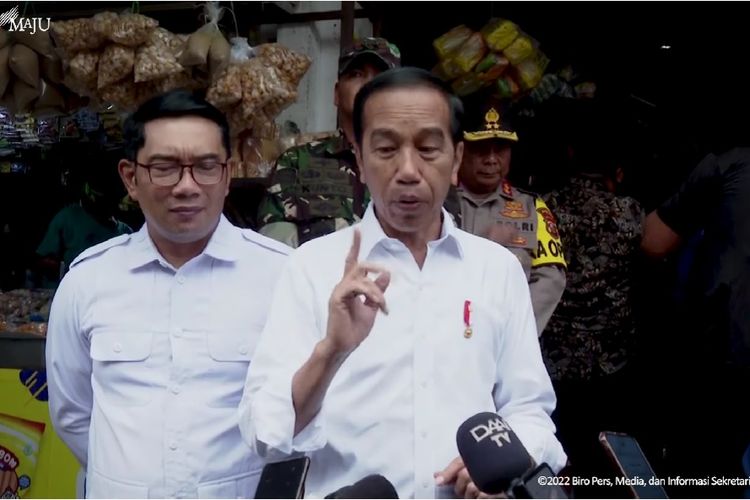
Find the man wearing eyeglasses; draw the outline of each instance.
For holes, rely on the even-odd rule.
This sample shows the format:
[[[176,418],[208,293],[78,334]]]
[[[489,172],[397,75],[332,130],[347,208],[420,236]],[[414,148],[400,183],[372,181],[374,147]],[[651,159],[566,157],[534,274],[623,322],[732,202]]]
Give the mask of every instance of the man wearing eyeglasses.
[[[119,162],[119,172],[130,196],[139,203],[147,222],[136,234],[116,237],[83,252],[72,263],[55,296],[50,316],[46,350],[51,418],[56,431],[86,469],[86,496],[95,498],[252,497],[263,465],[241,438],[236,414],[250,360],[265,320],[272,290],[289,248],[249,230],[233,227],[221,214],[229,183],[226,165],[230,149],[227,119],[213,106],[185,91],[175,91],[146,102],[125,122],[126,158]]]
[[[354,139],[352,116],[355,96],[361,87],[383,71],[400,66],[400,53],[397,47],[384,39],[369,37],[359,41],[339,58],[339,77],[334,89],[334,102],[338,110],[339,132],[324,139],[291,148],[282,154],[276,162],[272,184],[259,207],[257,218],[261,233],[295,248],[305,242],[348,226],[360,220],[364,213],[368,201],[365,185],[359,180],[359,173],[352,146]]]

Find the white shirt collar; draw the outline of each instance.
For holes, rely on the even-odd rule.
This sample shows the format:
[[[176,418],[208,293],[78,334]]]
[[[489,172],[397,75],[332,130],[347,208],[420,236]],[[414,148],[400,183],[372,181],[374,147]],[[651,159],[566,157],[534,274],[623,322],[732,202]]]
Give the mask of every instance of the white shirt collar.
[[[375,214],[374,203],[370,202],[362,219],[359,225],[362,237],[359,258],[361,260],[367,260],[376,246],[388,242],[395,243],[400,241],[386,235],[379,220]],[[428,242],[429,248],[442,248],[452,255],[459,259],[463,259],[464,253],[458,235],[458,229],[455,225],[449,212],[442,208],[442,216],[443,222],[441,228],[441,233],[439,239]]]
[[[222,215],[206,247],[202,253],[218,260],[233,262],[239,259],[237,239],[241,237],[238,231],[233,231],[233,225]],[[163,258],[148,233],[147,222],[142,227],[133,237],[133,248],[130,259],[130,269],[133,270],[156,261],[161,261]]]

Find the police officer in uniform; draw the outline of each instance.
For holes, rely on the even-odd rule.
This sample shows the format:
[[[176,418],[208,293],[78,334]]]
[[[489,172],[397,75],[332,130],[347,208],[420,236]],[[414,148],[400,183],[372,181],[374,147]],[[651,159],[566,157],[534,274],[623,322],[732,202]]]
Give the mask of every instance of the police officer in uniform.
[[[565,274],[566,264],[561,243],[554,216],[540,197],[512,186],[507,179],[511,158],[511,146],[520,140],[507,119],[502,107],[498,103],[488,100],[471,108],[467,106],[464,130],[465,151],[459,174],[459,185],[446,202],[446,207],[451,213],[459,214],[459,225],[464,230],[493,240],[509,249],[520,261],[528,279],[538,333],[542,333],[565,289]]]

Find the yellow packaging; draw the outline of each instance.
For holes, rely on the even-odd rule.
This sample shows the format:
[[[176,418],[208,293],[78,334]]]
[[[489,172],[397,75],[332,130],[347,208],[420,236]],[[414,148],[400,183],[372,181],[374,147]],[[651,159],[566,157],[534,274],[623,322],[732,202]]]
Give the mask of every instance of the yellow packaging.
[[[485,41],[490,48],[495,51],[501,51],[508,47],[519,35],[519,29],[513,22],[501,19],[493,19],[486,24],[480,31]]]
[[[537,51],[533,56],[526,59],[517,65],[515,69],[518,76],[518,80],[522,88],[526,90],[532,89],[539,84],[550,61],[543,53]]]
[[[487,48],[480,33],[474,33],[458,49],[453,58],[458,67],[461,69],[461,74],[465,74],[472,70],[477,63],[484,57],[487,51]]]
[[[460,25],[450,30],[433,41],[433,46],[439,59],[443,60],[451,56],[473,33],[471,29],[464,25]]]
[[[0,414],[0,498],[25,498],[34,482],[39,454],[39,447],[45,427],[44,423],[35,422],[10,416],[5,414]]]
[[[514,42],[503,51],[503,53],[514,66],[531,56],[535,51],[534,43],[528,36],[521,35],[516,38]]]

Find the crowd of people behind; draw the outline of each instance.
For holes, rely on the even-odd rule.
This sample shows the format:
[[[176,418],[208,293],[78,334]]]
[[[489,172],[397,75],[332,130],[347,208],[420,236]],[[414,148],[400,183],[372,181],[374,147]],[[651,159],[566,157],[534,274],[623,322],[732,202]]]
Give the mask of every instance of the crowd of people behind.
[[[506,418],[534,457],[559,471],[568,461],[577,476],[607,475],[597,434],[608,429],[636,436],[660,475],[740,477],[750,435],[740,407],[742,389],[750,382],[750,223],[750,149],[705,156],[678,190],[650,213],[623,189],[634,167],[626,138],[597,101],[566,103],[557,142],[556,186],[544,193],[535,193],[515,183],[513,154],[526,139],[507,104],[485,94],[461,102],[423,72],[400,67],[399,52],[383,39],[368,39],[343,55],[334,92],[340,129],[330,138],[290,149],[281,155],[257,217],[258,231],[233,232],[226,218],[186,237],[180,230],[205,210],[189,201],[189,190],[201,185],[214,211],[226,195],[221,154],[194,158],[187,177],[181,133],[202,133],[199,116],[220,125],[222,121],[195,102],[176,112],[168,100],[144,106],[131,124],[135,147],[118,168],[130,195],[140,203],[148,227],[130,236],[121,236],[78,255],[55,300],[49,335],[50,402],[55,425],[83,463],[89,460],[89,482],[95,496],[189,494],[195,487],[224,497],[249,484],[244,476],[185,478],[191,447],[203,443],[219,456],[220,444],[242,437],[255,454],[267,458],[299,451],[314,454],[309,486],[320,494],[370,473],[385,473],[406,496],[434,496],[420,462],[442,461],[435,484],[455,486],[456,495],[480,496],[448,446],[421,442],[478,411],[496,411]],[[148,431],[155,463],[105,470],[107,447],[159,416],[150,411],[162,401],[168,424]],[[77,289],[120,258],[129,266],[119,280],[143,288],[143,298],[125,296],[118,284],[98,282],[92,289],[121,299],[116,308],[133,312],[125,328],[108,314],[116,309],[92,302],[94,291]],[[413,437],[414,457],[393,463],[392,446],[375,452],[383,434],[404,432],[404,422],[425,429]],[[162,385],[174,395],[195,390],[208,406],[188,419],[149,391]],[[210,295],[215,291],[255,297],[251,310],[235,310]],[[264,290],[242,292],[245,283],[271,287],[282,257],[298,246],[280,275],[273,301]],[[252,244],[259,257],[273,263],[259,274],[238,252],[242,244]],[[212,420],[227,425],[187,443],[189,428]],[[466,298],[462,318],[455,319],[462,336],[452,338],[453,319],[444,313]],[[387,331],[414,329],[415,321],[436,336],[429,341],[420,330],[395,340]],[[162,443],[171,450],[189,448],[185,458],[162,461]],[[228,336],[249,323],[258,327],[247,341]],[[230,470],[250,470],[255,465],[237,452]],[[381,419],[352,440],[351,427],[372,418]],[[621,496],[617,491],[579,489],[578,496]],[[130,405],[131,424],[106,411]],[[222,394],[208,395],[206,381],[229,384]],[[138,329],[147,350],[121,332]],[[112,382],[133,385],[134,390],[102,390]],[[422,403],[443,415],[427,417],[415,408]],[[211,325],[214,307],[226,314],[219,325]],[[144,274],[156,260],[167,274]],[[699,490],[673,490],[677,495],[715,495]],[[437,398],[429,384],[442,384],[447,394]],[[239,415],[229,417],[217,410],[239,406]],[[229,262],[247,274],[228,277]],[[191,284],[174,289],[170,276]],[[484,337],[485,326],[506,336]],[[188,367],[190,357],[209,360]],[[91,398],[102,400],[92,416]],[[74,318],[87,307],[98,312]],[[122,449],[123,465],[134,458]],[[164,194],[172,185],[174,202]],[[737,497],[737,488],[721,493]],[[152,142],[158,136],[167,149]]]

